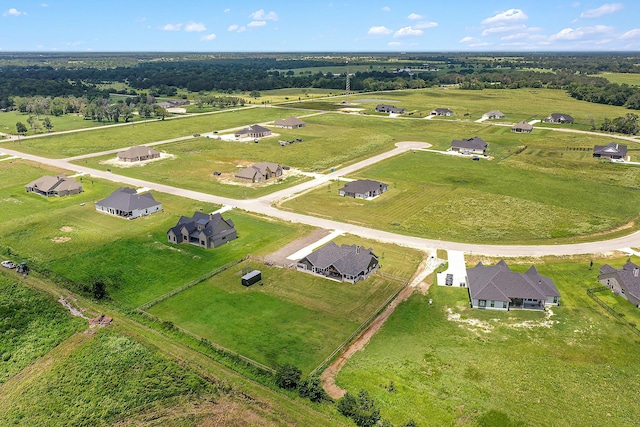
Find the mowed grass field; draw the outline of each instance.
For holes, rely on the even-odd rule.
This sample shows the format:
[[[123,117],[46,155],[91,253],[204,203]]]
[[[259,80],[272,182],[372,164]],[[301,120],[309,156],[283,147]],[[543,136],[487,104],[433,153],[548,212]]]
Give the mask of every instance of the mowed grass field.
[[[223,265],[249,254],[266,255],[310,228],[297,224],[287,224],[236,211],[226,213],[224,217],[233,219],[238,231],[239,238],[222,247],[208,251],[189,245],[172,245],[167,242],[166,231],[175,225],[181,215],[191,216],[194,211],[213,212],[217,206],[154,192],[154,197],[163,204],[163,211],[149,216],[130,221],[95,211],[94,202],[107,196],[119,186],[87,178],[83,180],[84,194],[50,199],[24,192],[24,184],[44,175],[56,172],[23,162],[1,162],[0,167],[0,233],[3,247],[8,248],[15,254],[14,260],[28,260],[38,270],[52,272],[71,281],[81,288],[90,288],[91,281],[96,278],[108,280],[108,295],[124,307],[133,308]]]
[[[439,149],[446,149],[452,138],[465,138],[477,135],[489,142],[489,154],[495,155],[494,160],[472,161],[468,159],[426,152],[408,153],[379,163],[361,171],[352,177],[378,180],[389,184],[389,191],[372,201],[338,197],[338,191],[346,182],[334,182],[284,203],[284,208],[400,233],[431,238],[471,242],[536,243],[555,241],[581,241],[597,233],[610,237],[634,229],[640,205],[640,169],[592,159],[591,152],[594,143],[604,143],[603,138],[543,131],[525,136],[512,134],[507,127],[487,126],[473,129],[471,125],[461,125],[455,131],[449,123],[437,125],[432,122],[426,139]],[[624,200],[624,203],[611,203],[611,200]],[[589,151],[573,151],[582,147]],[[437,133],[436,126],[444,126]]]
[[[591,75],[594,77],[600,77],[604,78],[608,80],[612,83],[622,84],[626,84],[630,86],[640,86],[640,74],[632,73],[600,73],[602,74]]]
[[[501,312],[469,309],[467,289],[432,286],[427,295],[415,294],[398,308],[364,350],[355,354],[338,375],[337,384],[354,394],[364,387],[381,407],[381,415],[395,424],[405,421],[409,413],[419,426],[488,425],[582,426],[587,425],[634,425],[640,417],[636,389],[640,368],[637,354],[640,349],[640,337],[612,318],[586,294],[586,289],[597,286],[598,269],[606,260],[596,260],[593,270],[589,270],[589,259],[563,260],[549,259],[535,262],[541,274],[552,277],[561,294],[561,305],[546,313],[521,311]],[[531,264],[515,265],[510,263],[514,270],[525,271]],[[392,381],[395,391],[387,391]]]
[[[151,307],[148,311],[163,320],[171,322],[193,333],[273,368],[286,363],[294,364],[307,374],[316,367],[362,323],[379,308],[384,301],[402,286],[402,282],[375,275],[355,284],[341,283],[294,270],[266,266],[253,261],[246,261],[208,280]],[[342,236],[336,243],[358,244],[373,248],[375,253],[381,258],[382,271],[409,280],[422,257],[418,252],[392,245],[369,242],[350,236]],[[262,273],[263,282],[247,288],[241,285],[242,272],[258,268]]]
[[[105,126],[113,123],[101,123],[90,120],[86,120],[81,116],[74,114],[68,114],[61,116],[54,116],[40,115],[40,121],[41,125],[45,117],[49,117],[54,127],[51,131],[55,132]],[[28,122],[29,118],[29,114],[15,111],[0,112],[0,133],[17,134],[16,123],[21,122],[27,127],[28,131],[26,135],[33,135],[34,133]],[[37,134],[44,134],[49,133],[42,126]]]

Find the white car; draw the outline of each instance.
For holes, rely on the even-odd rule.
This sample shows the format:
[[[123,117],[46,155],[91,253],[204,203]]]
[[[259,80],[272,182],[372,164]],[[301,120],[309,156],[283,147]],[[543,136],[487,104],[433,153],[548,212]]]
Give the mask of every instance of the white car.
[[[16,264],[13,262],[9,260],[7,260],[0,263],[0,264],[3,267],[7,268],[12,269],[16,267]]]

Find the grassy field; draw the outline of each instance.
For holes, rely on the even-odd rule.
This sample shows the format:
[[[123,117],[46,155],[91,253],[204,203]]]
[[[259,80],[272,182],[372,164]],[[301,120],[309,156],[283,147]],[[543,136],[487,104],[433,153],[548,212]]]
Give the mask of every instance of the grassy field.
[[[438,149],[445,149],[453,137],[469,137],[477,135],[489,142],[489,154],[494,155],[495,160],[474,162],[468,159],[423,152],[410,153],[384,161],[361,171],[354,177],[379,180],[389,184],[389,191],[372,202],[341,197],[336,194],[343,183],[334,182],[285,203],[283,207],[313,215],[325,216],[395,232],[432,238],[474,242],[497,242],[540,243],[544,241],[579,241],[596,233],[617,232],[619,227],[632,227],[638,215],[640,178],[640,169],[599,161],[591,157],[592,143],[603,143],[602,139],[581,135],[559,134],[553,139],[544,131],[529,135],[530,139],[510,133],[508,128],[493,126],[477,127],[474,133],[471,124],[457,126],[455,131],[452,124],[432,123],[426,138]],[[613,204],[605,202],[612,197],[627,201]],[[601,207],[606,204],[606,213]]]
[[[73,114],[68,114],[61,116],[48,116],[53,124],[53,132],[81,129],[95,127],[102,127],[113,123],[101,123],[90,120],[86,120],[81,116]],[[28,122],[29,117],[29,113],[21,113],[16,111],[0,112],[0,133],[17,134],[16,125],[17,122],[22,122],[28,129],[27,135],[33,135],[34,133]],[[40,119],[41,124],[46,116],[41,114]],[[47,133],[43,127],[38,134]]]
[[[604,78],[608,80],[612,83],[622,84],[626,84],[630,86],[640,86],[640,74],[630,73],[603,73],[601,74],[591,75],[594,77],[600,77]]]
[[[46,294],[36,291],[21,283],[20,276],[16,273],[3,268],[0,277],[0,384],[2,384],[75,332],[87,326],[85,320],[71,317],[66,309]]]
[[[428,295],[416,294],[400,306],[364,350],[355,354],[338,376],[338,384],[355,394],[364,386],[379,404],[383,417],[395,423],[404,422],[409,413],[419,426],[472,425],[535,425],[540,426],[633,425],[640,416],[635,391],[640,368],[636,355],[640,349],[640,338],[611,318],[586,295],[586,288],[597,286],[597,268],[606,260],[598,260],[590,272],[588,259],[570,261],[552,260],[536,264],[541,273],[554,280],[562,296],[560,306],[547,313],[513,311],[505,313],[469,309],[466,289],[432,287]],[[387,388],[392,381],[396,392],[389,392]],[[522,272],[531,264],[518,267]]]
[[[293,270],[265,266],[256,262],[245,262],[152,307],[148,312],[173,323],[195,334],[269,366],[276,367],[280,364],[292,363],[307,374],[317,366],[336,348],[391,295],[401,287],[402,283],[375,275],[357,284],[341,283]],[[370,247],[381,257],[382,271],[409,279],[420,261],[420,254],[415,251],[346,236],[335,242],[339,243],[356,243]],[[241,285],[240,278],[243,271],[258,269],[262,272],[263,284],[246,288]]]

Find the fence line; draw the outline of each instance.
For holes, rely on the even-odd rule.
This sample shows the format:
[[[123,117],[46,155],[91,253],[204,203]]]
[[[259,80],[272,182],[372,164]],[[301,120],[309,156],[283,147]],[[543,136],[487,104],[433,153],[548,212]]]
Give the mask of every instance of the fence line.
[[[607,286],[602,286],[588,289],[586,294],[590,297],[607,311],[607,312],[627,326],[634,332],[640,336],[640,329],[637,328],[635,324],[630,323],[623,314],[618,312],[613,308],[597,297],[597,293],[610,290]]]
[[[319,365],[312,371],[309,376],[313,376],[324,370],[344,348],[348,345],[363,331],[369,326],[378,315],[384,311],[387,307],[399,294],[403,290],[407,287],[409,282],[404,280],[404,284],[395,292],[373,313],[336,349]]]

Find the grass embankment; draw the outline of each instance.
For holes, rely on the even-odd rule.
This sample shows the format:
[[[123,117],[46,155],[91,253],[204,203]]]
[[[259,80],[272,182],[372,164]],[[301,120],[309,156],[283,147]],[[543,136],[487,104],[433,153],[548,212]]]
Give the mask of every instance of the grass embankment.
[[[400,306],[363,351],[355,354],[338,376],[338,384],[355,394],[364,386],[380,405],[383,418],[403,423],[408,412],[419,426],[466,425],[514,425],[565,426],[600,425],[632,425],[640,417],[635,390],[640,368],[636,355],[640,349],[640,339],[625,326],[610,317],[586,295],[586,288],[597,286],[597,268],[607,260],[598,260],[591,271],[588,258],[573,261],[551,260],[536,265],[540,272],[554,280],[561,294],[561,306],[552,308],[552,313],[520,311],[503,312],[471,310],[468,306],[467,290],[432,286],[428,295],[415,294]],[[396,392],[386,390],[392,381]],[[523,271],[531,264],[517,267]]]

